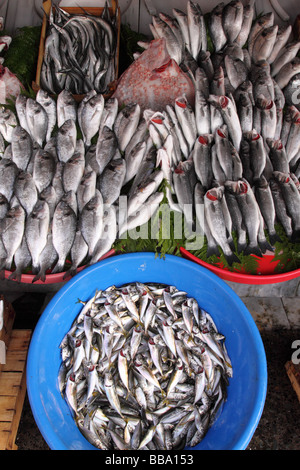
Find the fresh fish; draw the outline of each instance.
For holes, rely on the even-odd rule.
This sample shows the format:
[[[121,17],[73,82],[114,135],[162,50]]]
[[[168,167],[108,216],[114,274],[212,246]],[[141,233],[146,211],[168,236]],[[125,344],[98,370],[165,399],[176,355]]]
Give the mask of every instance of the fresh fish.
[[[265,177],[263,175],[260,179],[255,182],[255,196],[259,206],[267,228],[270,241],[272,247],[276,241],[281,241],[280,237],[276,234],[275,225],[276,214],[275,207],[270,187]]]
[[[170,57],[174,59],[179,65],[182,60],[182,50],[183,52],[182,42],[178,42],[178,40],[171,27],[159,17],[153,14],[152,18],[152,22],[158,38],[165,38],[166,42],[166,47]]]
[[[30,133],[27,122],[26,113],[26,106],[27,98],[25,95],[19,94],[17,98],[16,97],[16,102],[15,104],[17,116],[20,126],[24,129],[30,134]]]
[[[46,112],[48,119],[48,125],[45,139],[47,143],[51,138],[52,132],[56,124],[57,119],[56,104],[55,100],[49,95],[47,91],[40,89],[39,89],[36,96],[36,102],[40,104]]]
[[[116,202],[120,194],[126,172],[126,161],[122,158],[113,158],[110,162],[106,167],[103,172],[99,177],[98,182],[98,188],[101,194],[103,199],[103,203],[109,206]]]
[[[119,149],[124,152],[131,139],[137,129],[139,122],[141,110],[139,104],[130,104],[125,107],[117,116],[114,125],[114,130],[118,141]]]
[[[225,32],[223,28],[223,20],[222,22],[223,14],[224,6],[225,6],[224,2],[220,2],[211,12],[208,22],[208,29],[216,52],[221,51],[227,42],[227,38]]]
[[[71,92],[67,89],[63,89],[58,95],[57,100],[57,124],[59,128],[67,121],[70,119],[77,121],[77,110],[78,106],[76,101]]]
[[[53,216],[52,225],[52,239],[53,245],[56,251],[58,256],[58,260],[51,273],[62,272],[65,264],[66,259],[70,251],[75,237],[76,229],[76,223],[77,221],[76,216],[72,208],[64,201],[60,201],[57,205]]]
[[[142,206],[138,206],[136,210],[131,213],[125,221],[122,217],[119,227],[119,231],[118,234],[119,238],[122,238],[122,235],[127,231],[133,230],[137,227],[141,226],[148,222],[153,215],[154,215],[163,199],[165,193],[161,192],[155,192],[154,194],[150,195]]]
[[[77,191],[77,195],[78,211],[81,212],[83,208],[90,200],[95,195],[97,175],[95,171],[88,168],[85,168],[84,172],[78,187]]]
[[[281,189],[284,200],[285,201],[288,215],[292,218],[293,235],[293,240],[298,240],[300,232],[300,216],[298,206],[300,195],[298,190],[292,178],[287,174],[275,171],[273,174],[276,181],[278,181]]]
[[[72,157],[65,163],[63,170],[62,177],[63,186],[65,192],[72,191],[75,193],[77,193],[78,188],[84,174],[85,166],[85,160],[84,153],[79,151],[74,153]]]
[[[197,136],[197,128],[196,124],[195,115],[193,112],[191,105],[187,100],[186,96],[180,96],[175,101],[175,110],[177,117],[182,129],[184,135],[188,144],[189,150],[190,153],[192,149]]]
[[[18,282],[22,281],[21,280],[22,274],[25,269],[31,264],[31,257],[27,244],[26,239],[24,236],[20,245],[16,251],[14,255],[14,259],[15,269],[10,275],[8,280],[14,280]]]
[[[102,94],[96,94],[86,101],[81,108],[79,125],[83,135],[83,139],[86,146],[90,147],[92,138],[96,135],[99,130],[101,122],[102,115],[104,107],[104,99]]]
[[[257,37],[263,29],[273,26],[274,22],[274,14],[273,12],[269,12],[257,18],[256,18],[251,27],[250,32],[248,38],[248,48],[250,55],[251,56],[252,56],[253,48],[255,41]]]
[[[4,195],[0,193],[0,220],[4,218],[8,210],[9,206],[8,200],[7,199]]]
[[[252,253],[258,255],[256,256],[261,256],[261,250],[258,243],[258,236],[261,222],[259,208],[252,190],[248,182],[244,179],[234,183],[227,182],[225,187],[235,194],[242,214],[244,225],[246,227],[247,233],[249,239],[249,243],[247,247],[244,251],[244,254]]]
[[[16,165],[12,160],[5,158],[0,161],[0,181],[1,193],[9,202],[13,196],[14,186],[15,180],[18,174],[18,169]]]
[[[268,137],[266,141],[270,150],[269,154],[272,164],[274,171],[279,171],[283,173],[289,173],[289,164],[285,147],[283,145],[281,140],[280,139],[276,140],[269,138]]]
[[[26,117],[28,129],[30,134],[32,138],[38,145],[42,147],[46,139],[48,128],[48,116],[45,110],[42,105],[32,98],[28,98],[26,102]]]
[[[110,249],[117,237],[117,227],[116,212],[115,208],[112,204],[110,207],[105,207],[103,217],[103,227],[101,235],[94,249],[92,257],[88,264],[90,265],[95,263],[101,259]]]
[[[33,273],[38,272],[39,268],[39,259],[42,252],[45,247],[46,246],[50,220],[49,205],[44,201],[40,201],[38,200],[32,211],[26,220],[25,231],[25,235],[27,243],[28,248],[31,255],[32,261],[32,269]]]
[[[129,151],[127,150],[129,145],[127,146],[125,154],[126,170],[125,176],[124,179],[123,184],[125,184],[132,180],[132,179],[136,174],[144,157],[146,149],[146,142],[144,141],[140,141]]]
[[[268,28],[264,28],[256,37],[253,45],[252,56],[252,60],[256,63],[264,60],[268,60],[273,50],[277,38],[278,26],[279,25],[275,25]]]
[[[235,106],[232,100],[226,96],[222,96],[218,97],[210,94],[209,101],[220,110],[224,120],[228,128],[228,131],[231,137],[233,144],[238,152],[239,150],[242,137],[242,133],[241,126]]]
[[[12,135],[14,128],[18,125],[17,120],[15,115],[10,109],[6,108],[3,106],[1,106],[0,111],[0,131],[5,141],[6,141],[10,143],[12,142]]]
[[[77,132],[76,125],[73,119],[69,119],[64,122],[62,126],[58,129],[57,138],[57,153],[59,161],[65,163],[71,158],[75,151],[76,146],[76,142]]]
[[[228,55],[226,55],[224,61],[227,75],[230,82],[230,83],[234,89],[238,88],[240,85],[246,81],[248,75],[248,71],[246,66],[244,62],[243,61],[239,59],[235,59]]]
[[[15,180],[14,187],[14,193],[17,198],[25,211],[27,216],[31,213],[38,199],[38,193],[34,179],[30,173],[23,171],[21,171],[18,175]]]
[[[276,77],[277,75],[281,70],[283,66],[288,65],[297,56],[300,46],[300,41],[296,41],[298,42],[293,42],[289,43],[284,47],[282,49],[274,61],[271,66],[271,71],[272,77]]]
[[[222,14],[222,22],[224,31],[226,36],[229,43],[233,43],[237,38],[241,30],[242,25],[243,21],[243,5],[241,1],[233,0],[224,6]]]
[[[210,134],[201,134],[196,141],[191,155],[194,162],[195,170],[197,176],[199,180],[203,187],[207,190],[212,186],[213,172],[212,173],[211,157],[210,153],[213,136]]]
[[[37,274],[33,277],[32,283],[33,283],[39,280],[45,282],[46,278],[46,274],[47,270],[51,270],[53,266],[57,261],[58,256],[53,244],[53,237],[51,232],[48,232],[46,244],[39,257],[39,270]],[[27,266],[30,264],[28,262]]]
[[[267,155],[262,136],[254,130],[251,132],[244,136],[248,140],[250,147],[249,146],[250,154],[250,165],[253,172],[253,180],[259,179],[265,170],[266,164]]]
[[[84,238],[88,246],[88,257],[92,256],[93,252],[100,237],[102,232],[103,226],[103,199],[100,192],[96,188],[95,192],[95,196],[86,204],[81,212],[79,219],[79,227]]]
[[[275,178],[272,178],[269,183],[274,203],[276,214],[276,218],[282,225],[288,238],[291,239],[293,234],[292,221],[290,217],[287,212],[286,204],[278,181],[275,180]]]
[[[101,175],[106,167],[109,163],[115,156],[117,152],[118,148],[117,137],[114,131],[108,127],[104,126],[99,134],[97,141],[96,147],[96,151],[95,156],[98,167],[97,174]]]
[[[300,72],[300,58],[296,57],[294,59],[284,65],[283,66],[280,70],[275,76],[275,79],[278,85],[281,89],[285,88],[288,84],[291,78]]]
[[[32,143],[31,138],[27,131],[20,126],[16,126],[13,131],[12,134],[11,148],[12,154],[12,159],[15,163],[19,169],[25,171],[31,158],[32,154]]]
[[[34,159],[33,174],[33,178],[38,191],[40,193],[51,184],[55,171],[55,162],[52,155],[48,152],[41,149],[36,152]]]
[[[225,197],[223,201],[224,193],[224,187],[210,189],[206,194],[204,200],[204,207],[206,219],[212,235],[223,251],[227,261],[231,266],[233,262],[239,262],[238,258],[232,251],[226,231],[231,220],[229,222],[229,214],[227,206],[224,205]]]
[[[292,31],[292,27],[291,25],[285,26],[285,25],[281,27],[279,26],[275,43],[271,53],[267,59],[267,60],[271,65],[279,55],[281,51],[286,45],[289,40]]]
[[[25,212],[20,204],[16,204],[16,205],[10,208],[7,213],[4,219],[1,229],[2,242],[6,251],[6,257],[1,268],[1,270],[4,267],[10,271],[13,260],[15,254],[22,242],[24,230],[25,222]]]
[[[247,41],[252,26],[252,22],[254,17],[254,0],[248,0],[244,6],[243,11],[243,15],[242,24],[239,32],[237,38],[236,36],[235,43],[236,43],[241,47],[243,47]]]

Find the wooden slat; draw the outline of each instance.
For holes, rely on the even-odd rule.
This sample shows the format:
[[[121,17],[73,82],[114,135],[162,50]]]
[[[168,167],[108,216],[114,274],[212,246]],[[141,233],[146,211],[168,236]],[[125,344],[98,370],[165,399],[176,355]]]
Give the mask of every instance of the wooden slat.
[[[16,450],[17,448],[15,441],[23,406],[26,390],[26,360],[31,334],[31,330],[12,330],[11,339],[7,353],[7,361],[0,377],[0,450]]]
[[[4,296],[0,294],[0,301],[3,302],[3,306],[4,310],[3,315],[3,325],[0,331],[0,341],[4,343],[0,343],[1,349],[1,353],[2,353],[2,349],[3,347],[7,349],[9,345],[11,337],[11,334],[15,317],[15,312],[11,304],[5,300]],[[4,368],[4,364],[0,363],[0,374],[2,373],[1,372]],[[2,360],[2,354],[1,355],[0,359]]]

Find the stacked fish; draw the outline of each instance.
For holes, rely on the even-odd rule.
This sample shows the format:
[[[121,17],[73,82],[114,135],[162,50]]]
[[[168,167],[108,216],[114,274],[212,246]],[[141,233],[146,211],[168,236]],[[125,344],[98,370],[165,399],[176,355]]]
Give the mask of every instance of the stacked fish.
[[[41,73],[41,87],[51,93],[58,93],[64,89],[69,90],[76,94],[84,94],[94,89],[99,93],[107,93],[109,89],[109,84],[115,80],[116,66],[117,34],[117,14],[111,17],[108,7],[107,2],[100,17],[87,14],[71,14],[56,6],[55,11],[51,10],[49,18],[49,25],[45,42],[45,49]]]
[[[238,235],[238,250],[247,254],[253,253],[260,256],[268,250],[274,250],[273,245],[279,238],[275,230],[275,222],[281,223],[287,236],[293,241],[299,241],[300,231],[300,196],[299,191],[300,161],[300,116],[298,107],[300,60],[297,56],[300,46],[300,41],[293,42],[290,26],[279,27],[274,24],[274,13],[268,13],[254,19],[254,2],[249,0],[244,7],[240,1],[218,4],[204,19],[199,6],[191,1],[187,2],[187,13],[173,9],[173,17],[161,13],[153,17],[151,29],[155,38],[164,38],[169,53],[192,78],[195,86],[195,104],[189,103],[185,96],[178,97],[173,106],[168,106],[156,122],[162,141],[160,156],[168,169],[169,183],[172,189],[169,194],[170,206],[173,202],[172,193],[176,195],[181,211],[186,206],[194,205],[196,214],[198,207],[204,204],[204,214],[199,209],[198,220],[208,240],[208,255],[219,253],[220,246],[229,263],[239,260],[233,251],[232,230]],[[173,142],[181,161],[172,160],[164,151],[167,122],[174,109],[179,123],[177,135]],[[208,49],[206,27],[213,46],[212,53]],[[265,235],[265,228],[268,232],[269,240]]]
[[[114,286],[97,292],[94,297],[87,301],[60,344],[62,359],[58,380],[60,390],[72,410],[79,429],[89,442],[101,450],[118,449],[122,450],[135,449],[168,450],[197,445],[218,415],[226,398],[228,380],[232,375],[232,366],[225,347],[224,336],[219,333],[211,315],[200,308],[196,300],[174,286],[147,284],[136,282],[118,288]]]
[[[67,258],[72,262],[65,276],[74,275],[81,263],[93,264],[109,251],[116,239],[127,231],[146,222],[157,209],[164,195],[158,189],[163,179],[163,171],[156,168],[156,152],[151,138],[147,137],[148,129],[138,105],[129,105],[119,112],[117,99],[110,99],[105,103],[103,96],[93,91],[86,95],[79,106],[71,93],[65,90],[59,94],[56,101],[45,91],[39,90],[35,100],[20,94],[16,101],[16,112],[1,107],[0,114],[1,150],[3,158],[0,162],[0,270],[16,268],[9,278],[19,280],[23,272],[30,268],[35,275],[33,282],[40,280],[45,281],[46,272],[59,273],[64,271]],[[124,207],[119,207],[119,198],[123,186],[131,179],[132,183]]]

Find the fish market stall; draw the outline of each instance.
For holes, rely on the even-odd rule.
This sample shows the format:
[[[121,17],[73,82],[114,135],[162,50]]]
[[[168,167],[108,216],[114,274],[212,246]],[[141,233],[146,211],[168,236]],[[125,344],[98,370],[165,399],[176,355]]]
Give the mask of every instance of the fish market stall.
[[[125,46],[120,7],[113,1],[112,7],[66,6],[60,7],[46,0],[38,50],[36,73],[31,90],[25,89],[1,111],[2,158],[0,166],[3,230],[1,240],[1,270],[6,279],[36,283],[63,281],[102,257],[120,252],[155,251],[161,256],[169,253],[188,257],[224,272],[239,282],[270,283],[296,278],[299,274],[299,164],[298,55],[300,43],[290,23],[279,21],[277,4],[273,2],[268,11],[260,11],[261,6],[251,1],[212,5],[209,11],[190,1],[180,7],[175,3],[166,13],[148,5],[150,35],[136,33],[130,53],[131,61],[119,71],[119,57]]]
[[[293,283],[295,296],[299,295],[300,253],[300,31],[296,8],[285,9],[280,1],[243,0],[203,2],[174,0],[163,7],[156,0],[66,1],[31,1],[36,14],[19,29],[19,18],[9,21],[10,5],[3,1],[0,41],[0,226],[0,283],[2,290],[57,293],[49,304],[46,298],[30,345],[27,374],[28,397],[37,424],[50,449],[80,448],[114,450],[246,449],[262,415],[267,389],[267,366],[263,344],[254,320],[240,298],[224,281],[261,287],[274,284],[279,295]],[[290,324],[286,316],[280,326]]]

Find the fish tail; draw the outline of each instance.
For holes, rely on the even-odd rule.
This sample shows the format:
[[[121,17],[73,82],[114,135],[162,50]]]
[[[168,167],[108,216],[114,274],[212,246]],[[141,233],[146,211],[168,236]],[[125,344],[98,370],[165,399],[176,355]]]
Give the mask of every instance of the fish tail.
[[[62,272],[64,267],[65,260],[58,260],[51,273],[53,274]]]
[[[246,242],[242,243],[238,242],[237,245],[237,251],[239,254],[244,252],[245,251],[247,247],[247,243]]]
[[[292,236],[291,235],[291,240],[294,244],[295,243],[300,241],[300,229],[296,229],[298,230],[294,230]]]
[[[276,232],[271,234],[269,232],[269,239],[272,246],[277,242],[282,242],[282,241],[279,235]]]
[[[244,254],[247,255],[253,254],[259,257],[262,257],[262,252],[259,246],[257,245],[248,245],[244,251]]]
[[[264,253],[269,250],[270,251],[274,251],[273,244],[270,236],[271,245],[266,239],[264,240],[260,240],[259,243],[260,248],[262,252],[263,253]]]
[[[70,269],[66,271],[63,277],[63,280],[67,279],[68,277],[72,277],[76,275],[77,269],[76,267],[71,267]]]
[[[232,254],[226,255],[224,253],[226,260],[231,267],[234,262],[239,263],[240,263],[240,260],[235,253],[230,253]]]
[[[21,280],[21,273],[17,270],[15,270],[15,271],[11,273],[8,279],[10,280],[14,280],[18,282],[22,281]],[[0,272],[0,279],[3,280],[4,278],[4,270]],[[3,278],[2,276],[3,274]]]
[[[215,255],[219,257],[220,256],[220,252],[219,251],[218,246],[209,246],[207,247],[207,251],[206,255],[208,259],[211,256]]]

